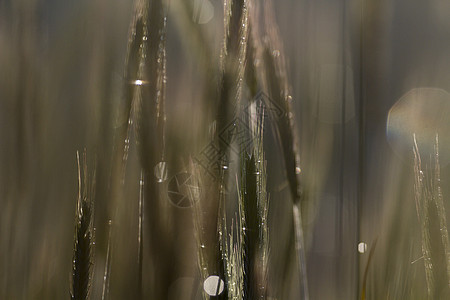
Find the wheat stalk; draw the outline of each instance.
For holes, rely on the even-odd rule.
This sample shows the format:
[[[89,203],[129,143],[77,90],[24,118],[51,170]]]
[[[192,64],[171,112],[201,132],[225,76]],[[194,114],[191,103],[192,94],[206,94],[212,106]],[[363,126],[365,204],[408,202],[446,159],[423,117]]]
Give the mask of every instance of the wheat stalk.
[[[245,220],[245,238],[244,242],[248,257],[243,261],[247,262],[247,270],[249,278],[249,287],[247,297],[249,299],[265,299],[267,296],[267,284],[268,252],[269,243],[267,218],[268,210],[268,195],[266,189],[267,172],[264,151],[264,133],[265,107],[260,103],[254,103],[249,106],[249,123],[251,138],[253,142],[252,152],[250,156],[245,155],[244,159],[245,167],[245,188],[243,196],[244,200],[243,204]]]
[[[219,133],[223,133],[237,115],[237,108],[240,103],[246,64],[246,56],[248,29],[248,0],[224,0],[224,38],[220,61],[220,75],[217,97],[215,117],[216,130],[214,130],[213,143],[217,145],[221,154],[215,163],[218,168],[213,170],[216,181],[211,183],[213,187],[209,192],[202,195],[201,206],[198,210],[208,212],[208,216],[200,219],[202,224],[195,221],[197,228],[197,239],[202,247],[198,250],[202,275],[216,273],[223,279],[226,275],[226,265],[230,258],[225,240],[227,239],[226,218],[224,206],[225,194],[228,178],[225,170],[229,165],[229,144],[219,140]],[[227,298],[228,289],[219,297]],[[230,141],[234,132],[230,132]]]
[[[89,298],[91,286],[92,271],[91,269],[93,262],[93,219],[92,215],[93,201],[92,197],[93,193],[94,183],[89,182],[86,158],[86,152],[83,153],[82,162],[82,166],[80,163],[80,158],[77,150],[78,180],[78,195],[75,222],[75,230],[72,271],[71,294],[71,299],[76,300],[85,300]]]
[[[116,121],[120,123],[115,133],[115,139],[116,145],[114,153],[111,183],[111,192],[116,204],[123,200],[121,196],[123,191],[125,172],[131,143],[132,129],[135,133],[138,154],[142,170],[141,175],[141,182],[146,178],[153,178],[154,169],[157,163],[165,160],[165,118],[166,64],[166,49],[167,5],[165,0],[136,0],[134,7],[134,14],[130,27],[128,47],[124,75],[124,95],[121,103],[117,109]],[[138,232],[138,249],[137,268],[138,275],[137,294],[142,298],[143,274],[144,230],[144,213],[149,224],[150,240],[149,252],[155,266],[151,288],[156,298],[166,298],[170,269],[166,267],[168,262],[156,258],[159,253],[166,253],[170,258],[168,242],[166,235],[167,229],[164,225],[164,218],[167,214],[161,202],[159,181],[150,180],[140,185]],[[151,202],[148,206],[144,205],[144,201]],[[117,206],[114,217],[118,214]]]

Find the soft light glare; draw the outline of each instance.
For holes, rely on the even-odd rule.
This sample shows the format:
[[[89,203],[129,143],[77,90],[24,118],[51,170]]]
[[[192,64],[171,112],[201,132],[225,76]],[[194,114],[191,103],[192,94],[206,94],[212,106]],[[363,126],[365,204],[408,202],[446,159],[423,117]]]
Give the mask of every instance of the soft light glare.
[[[212,3],[208,0],[194,0],[193,19],[196,23],[201,24],[205,24],[210,22],[214,16],[214,7]]]
[[[312,114],[321,122],[327,124],[339,124],[347,122],[355,117],[355,103],[354,90],[353,70],[347,66],[335,64],[324,64],[319,67],[317,76],[319,77],[313,84],[313,89],[317,92],[312,99]]]
[[[422,87],[412,89],[401,97],[389,110],[386,126],[386,133],[388,142],[395,153],[402,158],[412,158],[413,140],[413,135],[415,135],[420,152],[423,157],[428,157],[435,154],[434,147],[436,134],[439,134],[440,155],[439,159],[442,167],[450,163],[450,138],[448,134],[450,130],[450,93],[442,89]]]

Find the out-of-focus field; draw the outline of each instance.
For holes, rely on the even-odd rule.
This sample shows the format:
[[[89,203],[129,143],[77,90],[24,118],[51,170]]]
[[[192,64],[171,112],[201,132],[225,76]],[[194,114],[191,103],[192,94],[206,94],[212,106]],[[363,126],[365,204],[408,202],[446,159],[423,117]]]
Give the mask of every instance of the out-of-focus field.
[[[450,255],[443,233],[448,225],[450,190],[450,4],[443,0],[272,0],[273,10],[282,48],[273,50],[272,56],[285,59],[300,159],[298,170],[302,190],[301,211],[307,276],[301,276],[293,243],[294,229],[292,202],[281,146],[275,142],[266,144],[269,242],[268,299],[300,299],[302,282],[307,282],[310,299],[360,299],[364,293],[366,299],[448,299],[450,295]],[[105,0],[79,1],[1,0],[0,5],[0,299],[68,299],[70,289],[78,183],[76,152],[86,150],[90,167],[96,166],[94,208],[95,241],[91,299],[101,299],[108,243],[108,221],[113,218],[110,299],[138,299],[139,279],[138,249],[140,160],[136,132],[132,131],[129,140],[129,153],[120,197],[110,198],[115,170],[116,133],[129,122],[118,111],[123,103],[127,54],[134,7],[133,1]],[[164,253],[147,251],[154,237],[148,227],[144,228],[142,288],[143,299],[155,299],[151,282],[159,282],[158,274],[169,280],[168,299],[202,299],[204,280],[199,272],[195,220],[195,213],[190,205],[174,204],[170,192],[176,177],[191,173],[189,161],[202,155],[214,126],[212,122],[223,43],[224,13],[222,0],[170,0],[167,18],[165,116],[165,163],[148,180],[164,179],[162,191],[166,204],[161,234],[171,249]],[[431,199],[428,214],[421,220],[422,208],[416,206],[413,139],[415,132],[426,182],[443,193],[443,205],[435,207]],[[440,178],[435,177],[435,134],[439,136]],[[424,259],[424,238],[429,238],[430,260]],[[158,260],[171,262],[163,272],[155,268]],[[237,204],[228,204],[230,221],[237,209]],[[152,211],[151,202],[145,202],[145,211]],[[238,197],[233,190],[227,197]],[[431,260],[431,271],[425,266]]]

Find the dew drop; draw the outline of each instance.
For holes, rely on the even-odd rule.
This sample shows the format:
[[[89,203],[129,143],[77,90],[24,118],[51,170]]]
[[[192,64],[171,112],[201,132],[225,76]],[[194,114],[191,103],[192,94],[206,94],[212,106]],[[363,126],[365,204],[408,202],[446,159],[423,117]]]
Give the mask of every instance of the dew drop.
[[[204,291],[210,296],[217,296],[221,294],[223,292],[224,288],[224,282],[219,276],[215,275],[212,275],[205,279],[205,280],[203,284]]]
[[[366,252],[367,250],[367,244],[363,242],[360,242],[358,245],[358,252],[362,254]]]
[[[273,50],[272,55],[275,57],[279,57],[280,55],[280,51],[278,50]]]
[[[301,168],[298,166],[295,168],[296,174],[300,174],[301,172]]]

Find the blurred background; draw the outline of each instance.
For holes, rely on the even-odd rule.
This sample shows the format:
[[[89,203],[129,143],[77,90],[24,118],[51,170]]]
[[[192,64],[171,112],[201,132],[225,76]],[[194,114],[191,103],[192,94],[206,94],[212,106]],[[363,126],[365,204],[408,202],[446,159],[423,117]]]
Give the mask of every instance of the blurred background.
[[[447,219],[449,206],[450,154],[450,4],[444,0],[419,1],[415,0],[276,0],[273,7],[284,51],[299,141],[302,190],[302,212],[310,299],[359,299],[364,291],[366,299],[426,299],[429,295],[422,250],[421,223],[417,216],[414,188],[413,134],[416,134],[423,165],[432,163],[435,137],[439,133],[441,185]],[[115,208],[109,208],[108,190],[115,130],[126,121],[115,117],[115,111],[122,101],[125,64],[134,4],[132,0],[63,0],[0,0],[0,299],[67,299],[69,295],[77,187],[76,151],[86,148],[88,157],[97,161],[95,204],[95,261],[91,299],[100,299],[108,238],[109,210],[120,210],[111,276],[110,299],[128,299],[136,287],[139,180],[140,169],[135,147],[131,142],[124,189],[125,199]],[[187,170],[187,158],[197,156],[205,145],[207,103],[203,92],[210,81],[208,57],[219,58],[223,40],[223,3],[218,0],[171,0],[167,20],[167,39],[166,146],[170,158],[168,179]],[[284,174],[268,172],[268,187],[271,198],[269,213],[270,264],[275,271],[282,264],[292,264],[283,285],[276,283],[269,294],[271,299],[299,299],[299,276],[293,251],[285,251],[293,225]],[[197,268],[191,209],[172,206],[173,220],[173,283],[169,288],[169,299],[201,299],[202,285]],[[437,247],[434,263],[434,299],[448,299],[448,250]],[[444,241],[439,234],[447,224],[432,225],[431,241]],[[280,162],[276,146],[267,150],[268,165]],[[155,275],[145,275],[151,264],[144,266],[144,287],[146,299],[155,299],[145,285]]]

